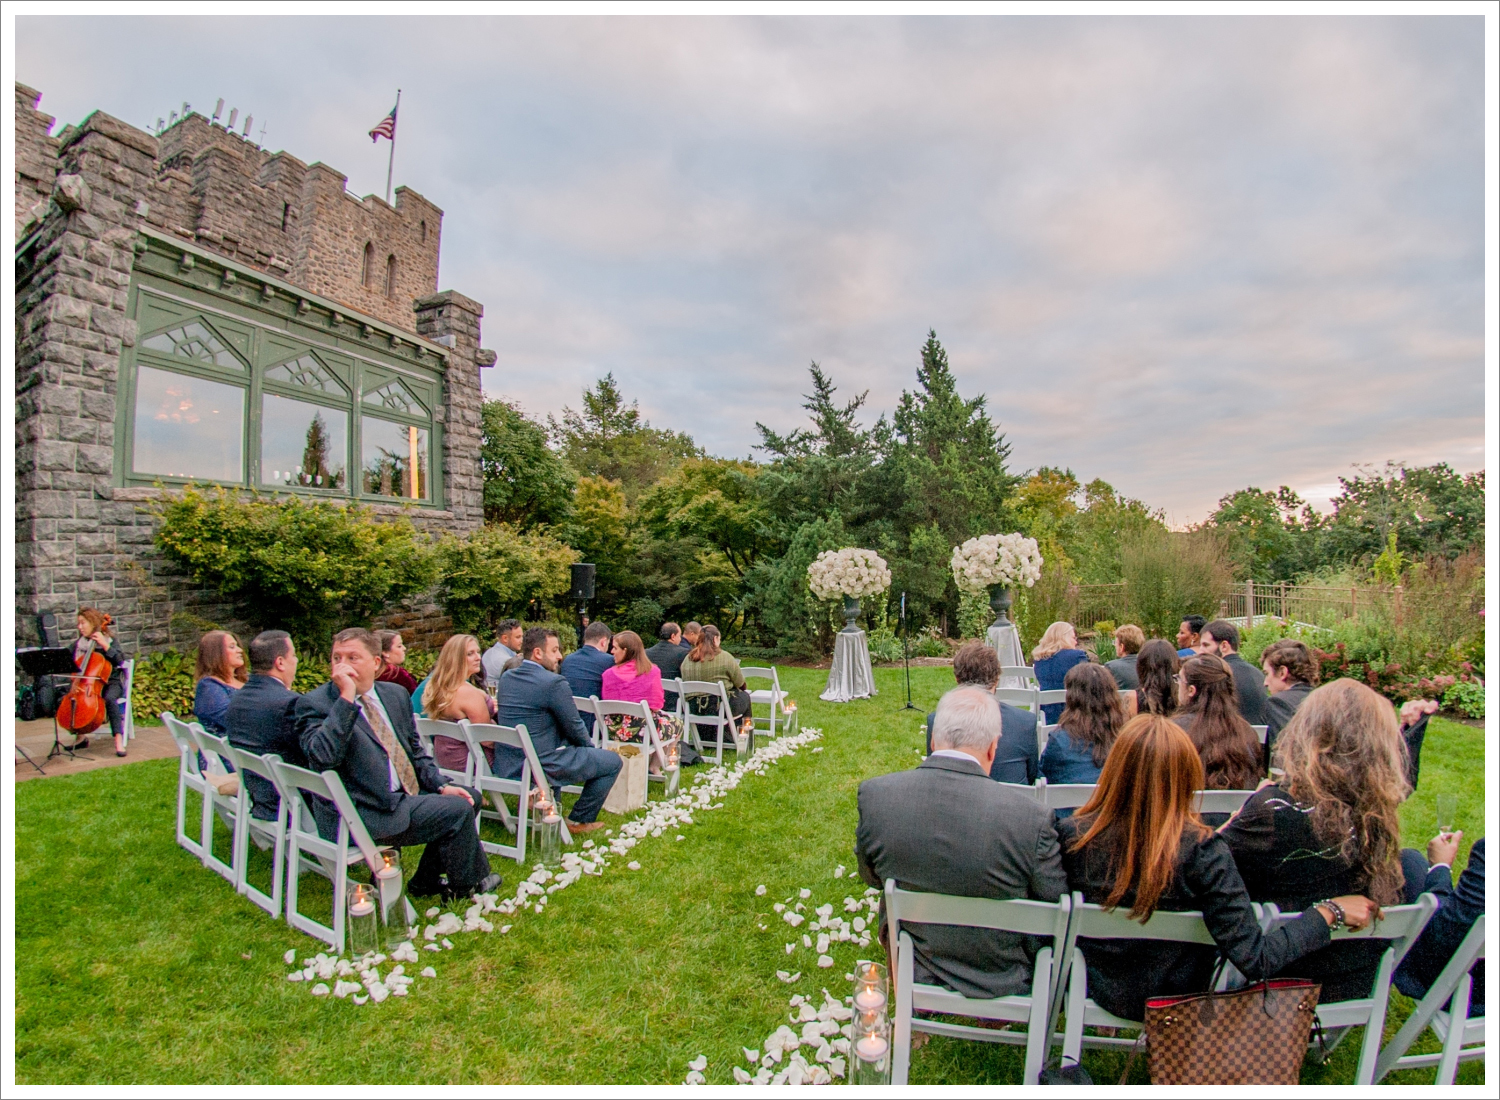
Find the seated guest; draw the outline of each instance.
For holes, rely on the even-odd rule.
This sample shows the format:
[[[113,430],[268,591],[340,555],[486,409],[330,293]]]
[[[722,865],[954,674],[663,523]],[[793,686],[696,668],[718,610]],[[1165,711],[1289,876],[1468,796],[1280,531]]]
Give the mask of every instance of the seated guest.
[[[236,638],[226,631],[214,630],[203,634],[198,645],[195,672],[196,681],[193,714],[207,731],[221,737],[226,735],[225,714],[234,695],[244,684],[247,676],[244,654]]]
[[[1227,663],[1215,655],[1198,655],[1184,662],[1179,673],[1179,684],[1182,707],[1172,719],[1187,732],[1201,756],[1207,789],[1253,790],[1263,774],[1260,746],[1256,734],[1240,715],[1236,703],[1236,684]]]
[[[583,698],[598,697],[602,689],[602,674],[614,665],[614,659],[610,652],[611,630],[602,622],[596,621],[588,624],[584,631],[582,646],[562,659],[558,672],[567,680],[574,696]],[[592,734],[594,717],[591,713],[582,716],[586,729]]]
[[[1080,647],[1075,629],[1071,623],[1061,621],[1050,624],[1032,653],[1034,673],[1041,691],[1063,690],[1067,672],[1076,665],[1089,659],[1088,653]],[[1056,724],[1064,704],[1048,704],[1042,707],[1045,723]]]
[[[1001,716],[995,697],[983,687],[967,685],[950,690],[939,702],[933,729],[933,753],[915,769],[865,780],[859,787],[855,853],[862,878],[881,890],[887,878],[910,890],[974,897],[1057,901],[1066,888],[1050,813],[1028,796],[987,779],[1001,732]],[[903,926],[914,946],[914,981],[941,985],[970,997],[992,998],[1022,993],[1028,990],[1038,945],[1034,937],[990,930],[916,924]],[[888,936],[882,915],[880,936]]]
[[[1177,653],[1180,658],[1188,658],[1198,652],[1198,647],[1201,632],[1206,622],[1203,616],[1194,614],[1186,616],[1181,620],[1176,639],[1178,647]]]
[[[1265,713],[1267,731],[1265,760],[1268,764],[1274,748],[1275,738],[1319,681],[1319,662],[1305,644],[1293,639],[1281,639],[1262,650],[1261,661],[1267,698]]]
[[[1066,699],[1058,728],[1051,733],[1041,759],[1041,772],[1050,784],[1083,784],[1096,783],[1111,747],[1128,718],[1114,677],[1102,666],[1084,662],[1069,670],[1065,682]]]
[[[1425,885],[1428,867],[1419,853],[1400,850],[1399,808],[1407,795],[1404,749],[1393,705],[1369,688],[1351,679],[1338,679],[1311,692],[1279,736],[1274,761],[1285,772],[1277,783],[1260,788],[1219,832],[1231,850],[1252,901],[1276,903],[1283,911],[1295,911],[1335,894],[1364,894],[1382,906],[1414,901]],[[1322,1000],[1329,1002],[1369,996],[1385,943],[1377,940],[1352,940],[1335,944],[1300,961],[1293,975],[1322,983]]]
[[[653,713],[653,723],[662,742],[675,741],[681,732],[681,724],[675,716],[664,711],[664,695],[661,670],[649,660],[642,640],[635,632],[626,630],[614,635],[611,644],[615,665],[603,674],[600,699],[647,703]],[[609,736],[616,741],[639,740],[642,721],[622,714],[609,718]],[[655,768],[659,761],[653,760],[651,764]]]
[[[679,679],[681,665],[691,647],[684,644],[682,630],[676,623],[668,622],[662,625],[659,631],[659,641],[646,651],[646,656],[660,671],[663,679]],[[675,692],[665,693],[663,709],[675,712],[677,705],[677,696]]]
[[[682,627],[683,635],[682,643],[689,651],[698,643],[702,630],[702,625],[695,621],[690,621]]]
[[[1428,856],[1433,865],[1424,884],[1426,890],[1437,896],[1441,906],[1395,971],[1394,984],[1404,994],[1417,1001],[1424,996],[1451,959],[1479,916],[1485,912],[1485,838],[1480,838],[1472,847],[1467,867],[1454,887],[1451,880],[1451,866],[1463,833],[1448,833],[1428,843]],[[1485,995],[1484,960],[1479,958],[1471,969],[1470,1017],[1484,1017]]]
[[[454,722],[464,719],[477,724],[490,724],[493,720],[492,701],[485,692],[474,686],[469,680],[482,671],[482,659],[478,639],[469,635],[460,634],[451,636],[444,645],[430,675],[426,678],[421,701],[422,712],[426,718]],[[462,740],[440,734],[433,737],[433,755],[439,767],[452,771],[463,771],[468,766],[468,748]]]
[[[482,659],[483,669],[486,684],[496,684],[503,673],[505,662],[518,655],[523,631],[522,624],[514,618],[506,618],[497,625],[497,640],[494,646],[484,652]]]
[[[336,770],[372,839],[380,846],[426,845],[408,887],[410,895],[460,898],[498,888],[501,876],[492,873],[479,843],[476,820],[480,805],[479,792],[447,782],[417,736],[408,694],[397,685],[375,681],[381,666],[380,644],[373,634],[361,628],[349,628],[334,635],[331,657],[331,681],[301,696],[293,715],[310,770]],[[328,803],[313,803],[321,835],[328,839],[337,835],[337,819]]]
[[[1032,712],[1000,701],[1001,732],[989,774],[995,781],[1027,785],[1034,784],[1039,773],[1037,746],[1037,716]],[[997,652],[985,642],[976,640],[965,643],[955,654],[953,668],[958,686],[973,685],[994,693],[1000,679],[1002,667]],[[933,752],[934,712],[927,715],[927,753]]]
[[[706,624],[700,628],[697,642],[685,657],[681,667],[682,680],[706,682],[719,682],[725,685],[732,715],[737,719],[747,719],[751,713],[751,700],[739,662],[734,656],[720,648],[720,632],[716,626]],[[716,712],[717,702],[705,696],[696,696],[690,701],[695,713],[707,714]]]
[[[382,668],[377,681],[395,683],[404,688],[410,695],[418,685],[416,678],[403,667],[407,653],[400,631],[390,630],[381,630],[375,632],[382,646]]]
[[[1116,658],[1104,666],[1112,673],[1120,690],[1134,690],[1139,687],[1137,668],[1138,654],[1145,642],[1144,632],[1137,626],[1128,624],[1116,628],[1113,636]]]
[[[575,705],[568,681],[557,672],[562,658],[557,632],[533,626],[522,637],[522,664],[501,676],[498,723],[505,726],[525,725],[548,781],[557,786],[580,784],[583,788],[567,820],[570,832],[590,832],[604,825],[596,819],[623,764],[619,754],[595,748]],[[502,777],[519,778],[524,758],[518,749],[497,745],[495,771]]]
[[[1178,675],[1181,659],[1169,643],[1160,639],[1153,639],[1142,646],[1136,665],[1139,685],[1135,693],[1136,712],[1157,714],[1166,717],[1173,715],[1177,708]]]
[[[1080,938],[1090,997],[1104,1009],[1127,1020],[1142,1020],[1147,998],[1208,990],[1220,952],[1252,982],[1291,968],[1300,975],[1307,955],[1329,944],[1331,927],[1341,913],[1350,927],[1361,927],[1377,913],[1367,898],[1351,896],[1298,906],[1302,918],[1263,935],[1229,846],[1193,813],[1194,794],[1203,784],[1202,764],[1188,736],[1169,719],[1147,713],[1129,721],[1105,762],[1094,796],[1072,816],[1057,822],[1069,889],[1082,892],[1084,901],[1112,910],[1128,905],[1130,919],[1146,922],[1155,911],[1200,911],[1216,946],[1164,941]]]
[[[250,675],[242,688],[234,692],[224,717],[227,740],[236,747],[260,755],[276,754],[286,763],[301,767],[307,763],[300,745],[293,712],[300,697],[291,690],[298,663],[293,643],[288,632],[270,629],[255,636],[249,646]],[[275,820],[280,804],[277,789],[270,781],[252,773],[242,777],[252,800],[252,816],[262,820]]]
[[[1237,627],[1223,620],[1214,620],[1203,627],[1199,636],[1198,653],[1218,655],[1228,666],[1233,676],[1238,709],[1249,725],[1265,725],[1267,693],[1264,684],[1264,675],[1237,653],[1241,639]]]

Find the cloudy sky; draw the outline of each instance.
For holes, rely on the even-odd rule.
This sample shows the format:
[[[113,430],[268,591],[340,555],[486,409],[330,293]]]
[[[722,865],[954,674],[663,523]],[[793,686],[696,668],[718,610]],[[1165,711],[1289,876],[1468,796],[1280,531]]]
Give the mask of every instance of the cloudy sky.
[[[654,423],[687,431],[717,455],[751,454],[757,419],[782,431],[798,423],[808,361],[818,360],[846,393],[869,389],[872,410],[888,410],[910,385],[928,327],[938,330],[965,393],[984,392],[1021,468],[1072,466],[1191,523],[1234,487],[1288,485],[1321,502],[1356,462],[1448,462],[1465,471],[1483,467],[1483,26],[1480,18],[600,17],[281,18],[23,17],[16,22],[16,78],[43,91],[42,109],[69,123],[97,108],[144,127],[186,100],[202,110],[221,96],[266,127],[265,145],[347,172],[352,192],[383,192],[387,147],[365,137],[403,88],[395,177],[445,208],[440,284],[485,303],[485,344],[500,356],[484,385],[539,416],[577,402],[581,388],[611,370]]]

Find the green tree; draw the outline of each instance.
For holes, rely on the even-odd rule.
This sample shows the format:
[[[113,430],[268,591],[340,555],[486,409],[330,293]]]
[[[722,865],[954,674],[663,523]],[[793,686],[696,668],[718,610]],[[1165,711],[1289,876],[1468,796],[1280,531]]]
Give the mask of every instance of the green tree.
[[[1275,494],[1252,486],[1223,497],[1208,523],[1225,534],[1238,577],[1267,581],[1291,580],[1315,564],[1316,544],[1321,527],[1320,517],[1288,487],[1282,485]]]
[[[638,496],[680,463],[703,453],[687,434],[653,427],[642,417],[634,400],[627,405],[611,372],[583,393],[583,411],[564,408],[561,422],[549,416],[550,432],[564,459],[580,476],[602,478],[618,482],[631,505]]]
[[[525,416],[518,407],[498,399],[483,402],[481,417],[482,438],[480,458],[484,479],[484,510],[486,522],[511,524],[523,530],[566,522],[571,513],[575,477],[561,458],[549,447],[546,428]]]
[[[1365,468],[1353,478],[1340,478],[1341,493],[1333,499],[1333,515],[1327,525],[1324,562],[1368,562],[1385,549],[1394,531],[1400,551],[1416,559],[1431,553],[1453,558],[1472,548],[1484,547],[1484,472],[1461,475],[1445,464],[1412,468],[1389,462],[1383,469]]]
[[[436,546],[439,600],[458,632],[490,634],[501,619],[509,617],[540,618],[558,596],[566,592],[570,582],[569,566],[578,559],[578,552],[544,531],[523,532],[507,523],[488,524],[466,537],[447,535]]]
[[[637,551],[636,533],[620,482],[601,477],[586,476],[578,479],[574,498],[572,519],[556,531],[579,553],[579,560],[596,565],[596,596],[592,606],[596,618],[614,615],[641,593],[640,578],[634,564]]]
[[[760,470],[754,463],[745,460],[702,458],[688,460],[658,483],[638,502],[641,517],[660,537],[695,540],[721,554],[734,575],[742,578],[761,550],[761,532],[769,517],[755,487]]]

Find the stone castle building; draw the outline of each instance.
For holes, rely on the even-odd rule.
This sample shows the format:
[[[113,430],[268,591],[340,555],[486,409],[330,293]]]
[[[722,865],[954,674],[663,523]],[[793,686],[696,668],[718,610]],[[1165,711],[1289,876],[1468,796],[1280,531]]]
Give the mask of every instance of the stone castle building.
[[[114,615],[126,651],[159,648],[195,638],[197,626],[229,615],[155,552],[149,501],[188,482],[362,503],[380,514],[408,514],[423,529],[465,532],[481,525],[480,370],[496,358],[480,348],[481,304],[438,285],[442,211],[412,189],[396,188],[395,204],[346,192],[346,177],[325,165],[266,150],[195,112],[155,136],[98,111],[56,133],[35,89],[16,86],[16,644],[35,643],[35,613],[52,608],[67,634],[76,607],[90,604]],[[409,637],[440,628],[428,606],[397,619]]]

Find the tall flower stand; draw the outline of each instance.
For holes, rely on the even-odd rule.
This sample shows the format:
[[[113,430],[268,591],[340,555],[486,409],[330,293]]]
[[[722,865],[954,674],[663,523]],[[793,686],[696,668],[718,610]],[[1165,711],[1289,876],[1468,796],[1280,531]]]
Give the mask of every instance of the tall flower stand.
[[[1012,602],[1009,588],[998,585],[990,588],[990,603],[997,616],[995,621],[988,629],[986,637],[987,644],[997,652],[1001,666],[1024,666],[1026,662],[1016,626],[1009,620],[1007,612]],[[1023,688],[1030,685],[1017,676],[1003,676],[998,685],[1003,688]]]
[[[866,633],[857,626],[859,601],[845,596],[844,603],[845,627],[835,637],[835,648],[827,685],[820,698],[832,702],[845,702],[859,698],[867,698],[877,694],[873,679],[873,674]]]

